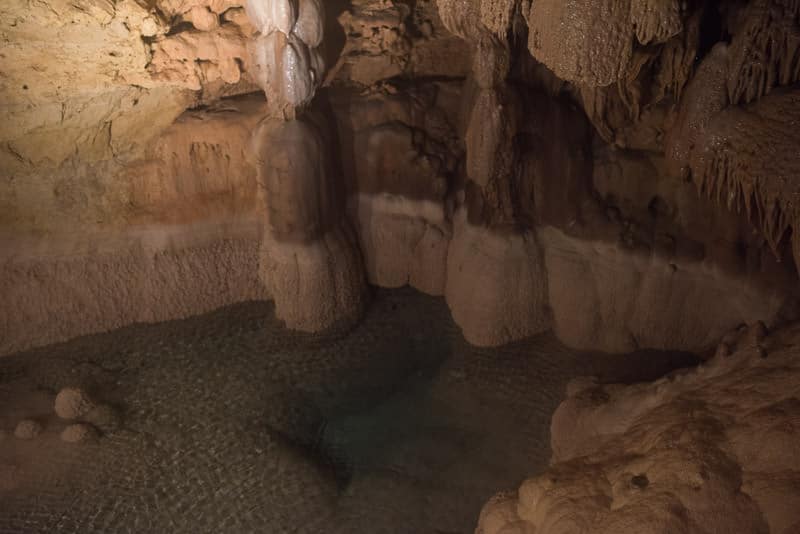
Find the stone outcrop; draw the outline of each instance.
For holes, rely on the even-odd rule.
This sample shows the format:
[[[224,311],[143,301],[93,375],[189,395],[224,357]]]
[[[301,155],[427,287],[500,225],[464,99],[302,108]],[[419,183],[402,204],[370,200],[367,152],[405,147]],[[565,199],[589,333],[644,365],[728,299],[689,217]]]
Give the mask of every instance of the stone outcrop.
[[[147,150],[144,158],[132,165],[105,164],[84,168],[70,167],[36,179],[4,181],[0,266],[0,287],[4,297],[0,312],[0,353],[7,353],[80,335],[116,328],[135,322],[161,321],[203,312],[231,303],[268,296],[258,281],[258,230],[255,167],[247,162],[246,154],[251,130],[259,119],[260,102],[244,101],[215,113],[187,113],[172,125]]]
[[[591,379],[575,380],[568,388],[568,398],[558,408],[552,420],[552,466],[540,476],[526,480],[516,491],[498,495],[483,508],[477,532],[483,534],[506,532],[586,533],[615,532],[715,532],[790,533],[800,528],[797,491],[800,457],[797,450],[798,340],[796,327],[764,338],[762,326],[755,325],[750,329],[727,337],[728,349],[695,370],[677,372],[652,384],[602,385]]]
[[[339,88],[331,93],[338,124],[342,163],[347,180],[348,214],[357,232],[369,282],[380,286],[397,287],[409,284],[429,294],[440,295],[444,294],[446,257],[452,229],[449,211],[452,207],[451,182],[459,160],[460,149],[453,124],[458,106],[453,94],[457,84],[446,82],[426,84],[404,93],[378,88],[356,98],[347,88]]]

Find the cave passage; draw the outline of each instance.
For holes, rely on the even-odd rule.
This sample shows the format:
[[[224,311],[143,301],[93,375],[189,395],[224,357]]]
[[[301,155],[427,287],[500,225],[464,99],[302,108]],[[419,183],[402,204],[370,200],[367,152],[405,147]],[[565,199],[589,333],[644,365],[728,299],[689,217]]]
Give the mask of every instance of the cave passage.
[[[690,355],[677,353],[619,356],[579,353],[564,348],[550,333],[498,348],[476,348],[465,342],[442,300],[406,289],[377,291],[364,321],[352,330],[310,335],[286,330],[275,317],[272,303],[246,302],[191,319],[128,327],[0,359],[0,425],[9,428],[23,416],[42,422],[42,433],[32,442],[7,437],[0,442],[0,532],[331,532],[352,533],[471,532],[483,503],[497,491],[545,469],[550,454],[548,425],[568,380],[580,374],[596,374],[609,381],[651,379],[675,367],[695,363]],[[67,423],[53,414],[53,397],[62,387],[76,385],[118,410],[122,423],[78,448],[58,438]]]

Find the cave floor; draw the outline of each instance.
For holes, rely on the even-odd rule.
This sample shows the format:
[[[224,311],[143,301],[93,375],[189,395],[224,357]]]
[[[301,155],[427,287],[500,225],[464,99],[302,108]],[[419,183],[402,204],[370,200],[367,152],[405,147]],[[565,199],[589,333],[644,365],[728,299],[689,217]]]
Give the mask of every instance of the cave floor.
[[[115,532],[424,533],[473,533],[482,504],[497,491],[515,487],[525,478],[544,469],[549,457],[549,418],[562,397],[568,379],[594,373],[607,382],[651,379],[692,360],[687,355],[655,353],[615,356],[571,352],[549,334],[499,348],[483,349],[466,344],[442,300],[405,290],[377,290],[364,320],[355,329],[311,335],[288,331],[275,318],[271,303],[243,303],[190,319],[135,326],[0,358],[0,532]],[[86,443],[68,444],[58,438],[66,423],[53,414],[53,395],[64,386],[84,386],[96,400],[116,405],[123,417],[123,428]],[[23,418],[35,418],[45,426],[42,434],[30,441],[14,438],[14,425]]]

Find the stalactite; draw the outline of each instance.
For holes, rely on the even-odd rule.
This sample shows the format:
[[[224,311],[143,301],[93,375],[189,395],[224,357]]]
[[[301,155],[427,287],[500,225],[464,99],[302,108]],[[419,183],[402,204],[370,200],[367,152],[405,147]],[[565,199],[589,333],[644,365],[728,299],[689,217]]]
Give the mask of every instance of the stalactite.
[[[743,27],[735,33],[731,48],[732,65],[728,79],[728,89],[730,101],[735,104],[752,102],[769,93],[773,87],[789,85],[800,80],[800,2],[796,0],[756,0],[746,7]]]
[[[798,186],[794,179],[797,174],[796,163],[783,157],[796,146],[798,133],[791,129],[792,117],[797,115],[798,94],[793,91],[768,96],[745,110],[731,108],[715,116],[696,140],[697,146],[693,149],[690,162],[693,178],[700,193],[713,200],[722,207],[742,212],[761,229],[765,240],[775,255],[779,257],[781,243],[788,230],[799,223],[800,212],[794,200],[798,193]],[[787,119],[787,123],[779,121],[778,116]]]

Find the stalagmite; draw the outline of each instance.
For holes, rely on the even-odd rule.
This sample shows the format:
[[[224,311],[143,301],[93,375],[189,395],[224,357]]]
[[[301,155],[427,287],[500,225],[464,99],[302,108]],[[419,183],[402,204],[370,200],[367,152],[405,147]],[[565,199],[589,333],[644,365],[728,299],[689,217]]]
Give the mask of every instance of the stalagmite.
[[[543,258],[534,233],[484,228],[467,223],[465,212],[456,215],[453,238],[448,251],[446,297],[454,319],[461,327],[465,337],[469,342],[479,346],[494,346],[525,338],[545,330],[551,325],[546,305],[546,283]]]
[[[773,87],[789,85],[800,80],[800,8],[800,3],[795,0],[753,0],[746,8],[741,28],[737,28],[731,44],[731,66],[727,83],[730,100],[734,104],[751,102],[760,98],[769,93]]]

